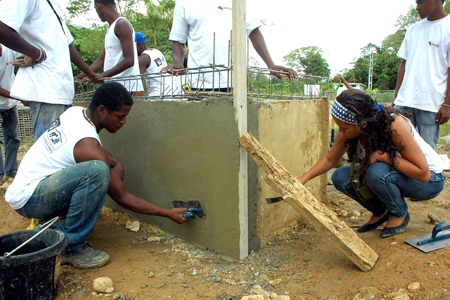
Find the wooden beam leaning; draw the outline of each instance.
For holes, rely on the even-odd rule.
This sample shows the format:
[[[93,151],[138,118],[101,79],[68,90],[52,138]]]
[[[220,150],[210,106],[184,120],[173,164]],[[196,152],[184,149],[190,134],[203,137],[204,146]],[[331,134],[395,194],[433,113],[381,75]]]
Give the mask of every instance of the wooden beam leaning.
[[[250,154],[261,169],[262,173],[262,179],[270,185],[274,190],[282,195],[285,201],[304,217],[317,229],[329,236],[331,243],[339,249],[363,271],[368,271],[372,269],[378,258],[377,253],[358,237],[354,231],[341,220],[337,216],[334,212],[327,208],[324,204],[320,202],[292,175],[259,143],[253,135],[246,133],[241,137],[239,141],[243,148]]]

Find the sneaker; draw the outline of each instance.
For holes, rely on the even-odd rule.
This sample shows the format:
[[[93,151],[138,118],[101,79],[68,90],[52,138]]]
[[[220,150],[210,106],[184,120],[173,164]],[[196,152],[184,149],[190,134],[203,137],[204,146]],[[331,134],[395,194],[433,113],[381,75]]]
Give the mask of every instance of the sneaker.
[[[107,254],[105,252],[93,249],[88,243],[82,249],[74,251],[66,251],[64,250],[61,254],[61,264],[64,265],[66,264],[74,266],[76,268],[84,269],[87,268],[96,268],[101,267],[107,264],[110,260],[110,256]]]

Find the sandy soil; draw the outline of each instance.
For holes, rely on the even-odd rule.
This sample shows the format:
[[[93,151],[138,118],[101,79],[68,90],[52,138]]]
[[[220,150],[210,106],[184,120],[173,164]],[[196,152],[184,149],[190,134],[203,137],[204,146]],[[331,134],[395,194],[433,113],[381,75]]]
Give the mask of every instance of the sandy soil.
[[[100,269],[80,270],[63,265],[58,299],[238,299],[251,294],[254,285],[259,285],[266,291],[288,296],[292,299],[397,299],[450,299],[450,247],[425,254],[402,242],[406,239],[430,233],[434,225],[429,223],[428,214],[432,213],[442,220],[450,220],[450,184],[436,199],[424,202],[409,202],[411,221],[406,233],[385,239],[379,237],[380,229],[358,235],[379,254],[379,260],[371,272],[362,272],[338,250],[331,246],[326,238],[309,225],[298,225],[276,238],[274,242],[240,262],[234,262],[209,250],[188,244],[178,238],[166,235],[156,228],[142,222],[140,231],[135,233],[125,229],[125,223],[133,218],[105,207],[89,242],[93,247],[107,252],[113,259],[108,265]],[[368,219],[368,214],[350,199],[337,192],[332,186],[328,186],[329,207],[340,215],[351,226],[362,224]],[[15,213],[6,203],[1,192],[0,211],[0,234],[26,229],[30,221]],[[113,279],[115,290],[112,294],[94,294],[92,284],[94,279],[105,276]],[[162,242],[148,242],[148,237],[160,237]],[[420,289],[407,289],[414,282],[420,283]]]

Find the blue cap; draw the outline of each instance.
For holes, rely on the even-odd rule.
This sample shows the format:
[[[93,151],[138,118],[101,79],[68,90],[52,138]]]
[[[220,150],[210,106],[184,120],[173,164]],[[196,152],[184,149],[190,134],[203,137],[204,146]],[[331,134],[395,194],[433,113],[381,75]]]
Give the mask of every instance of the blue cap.
[[[143,33],[139,32],[135,32],[135,41],[136,43],[140,43],[145,44],[146,42],[146,37]]]

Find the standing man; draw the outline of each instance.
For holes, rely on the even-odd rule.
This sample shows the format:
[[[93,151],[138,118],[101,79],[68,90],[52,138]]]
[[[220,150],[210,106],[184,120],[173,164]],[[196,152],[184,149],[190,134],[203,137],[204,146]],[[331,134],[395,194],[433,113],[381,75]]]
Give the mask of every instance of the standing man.
[[[395,107],[400,109],[401,113],[409,113],[411,121],[418,130],[423,139],[435,149],[439,136],[439,125],[446,123],[450,116],[450,83],[449,79],[450,55],[450,20],[443,8],[444,0],[416,0],[417,5],[416,9],[423,20],[415,24],[408,29],[398,55],[402,60],[399,68],[394,100]]]
[[[185,44],[189,44],[188,68],[205,67],[215,64],[218,65],[230,66],[230,51],[229,42],[231,38],[232,22],[232,0],[177,0],[175,8],[172,28],[171,33],[169,38],[172,42],[172,55],[174,60],[174,64],[164,69],[164,73],[170,72],[177,69],[183,69],[183,61],[185,57]],[[276,71],[283,71],[288,78],[297,78],[297,74],[294,70],[284,67],[275,65],[266,46],[264,38],[259,29],[261,25],[259,21],[247,14],[247,32],[252,42],[253,46],[259,55],[264,61],[269,69]],[[192,82],[191,84],[193,89],[198,88],[209,90],[213,89],[226,92],[230,84],[227,72],[216,72],[213,85],[213,78],[211,73],[205,73],[201,82]],[[280,73],[274,73],[277,77],[281,78]],[[180,71],[174,74],[177,75],[182,73]]]
[[[64,215],[65,219],[56,229],[64,233],[68,241],[68,245],[61,255],[61,263],[72,265],[79,268],[101,267],[110,261],[110,256],[104,252],[92,249],[86,240],[92,232],[99,217],[107,192],[120,206],[138,213],[166,217],[180,224],[188,221],[181,216],[187,209],[177,209],[165,210],[127,192],[122,181],[124,177],[124,166],[103,148],[98,134],[103,128],[113,134],[125,126],[127,116],[133,106],[133,100],[130,94],[121,84],[113,82],[104,84],[97,89],[87,109],[80,107],[72,107],[63,113],[28,151],[24,157],[14,181],[6,192],[5,199],[21,216],[39,219]]]
[[[143,33],[137,31],[135,35],[136,37],[137,51],[139,55],[139,62],[140,74],[153,73],[159,73],[165,67],[167,67],[167,63],[164,56],[162,52],[154,48],[150,48],[147,46],[146,37]],[[162,77],[153,77],[155,78],[146,77],[145,80],[147,88],[147,92],[148,96],[161,96],[161,90],[166,86],[170,86],[162,82]],[[163,95],[165,94],[163,89]]]
[[[109,23],[109,28],[105,37],[105,46],[101,55],[90,67],[95,72],[99,71],[102,67],[104,72],[100,75],[104,77],[115,77],[136,76],[140,75],[139,70],[139,65],[135,40],[135,33],[133,28],[129,21],[125,18],[120,16],[116,9],[115,0],[94,0],[94,7],[101,21]],[[125,86],[130,93],[143,92],[143,86],[139,77],[134,80],[131,79],[118,82]],[[81,74],[76,78],[80,78],[85,74]],[[87,82],[86,78],[82,81]]]
[[[5,150],[5,161],[3,164],[3,158],[0,150],[0,174],[3,183],[1,187],[6,190],[10,183],[12,183],[17,171],[17,154],[20,144],[20,140],[18,134],[18,113],[17,106],[20,102],[11,98],[10,91],[14,81],[14,67],[12,64],[15,58],[15,52],[14,52],[0,44],[0,112],[2,119],[2,125]]]
[[[74,88],[71,61],[76,65],[94,81],[103,78],[91,71],[81,58],[72,43],[73,39],[65,23],[64,15],[57,1],[53,0],[44,1],[40,0],[0,0],[0,43],[11,49],[25,55],[16,63],[20,67],[11,90],[12,97],[29,103],[34,129],[35,142],[40,136],[65,109],[71,106],[74,96]]]

